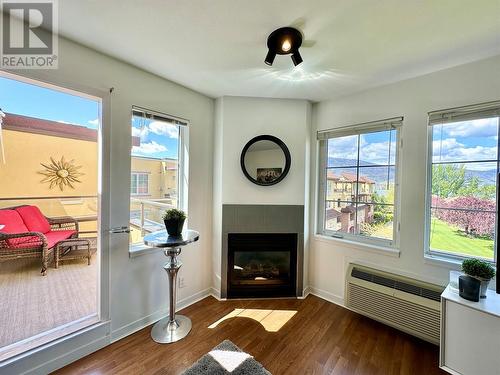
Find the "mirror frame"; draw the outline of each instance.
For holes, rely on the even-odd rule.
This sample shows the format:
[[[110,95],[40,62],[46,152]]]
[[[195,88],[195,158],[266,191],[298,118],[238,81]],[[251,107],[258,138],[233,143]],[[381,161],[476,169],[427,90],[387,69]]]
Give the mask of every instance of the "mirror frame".
[[[291,163],[291,156],[289,150],[284,142],[280,139],[274,136],[270,135],[260,135],[255,137],[248,141],[242,150],[240,158],[240,163],[243,173],[247,179],[257,185],[262,186],[269,186],[274,185],[280,182],[285,178],[288,173],[290,169]],[[245,164],[245,157],[248,150],[254,143],[265,140],[273,142],[279,146],[283,152],[285,157],[285,166],[280,177],[275,180],[271,182],[258,182],[257,180],[250,176],[246,169]]]

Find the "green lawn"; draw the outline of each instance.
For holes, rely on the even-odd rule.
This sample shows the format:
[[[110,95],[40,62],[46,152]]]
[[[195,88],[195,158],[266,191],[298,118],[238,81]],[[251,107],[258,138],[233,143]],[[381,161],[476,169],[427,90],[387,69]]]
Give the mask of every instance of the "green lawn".
[[[435,250],[442,250],[457,254],[470,255],[493,259],[493,249],[494,241],[489,239],[475,238],[467,236],[457,228],[448,224],[445,222],[436,218],[432,218],[430,243],[431,241],[430,247]]]
[[[370,236],[379,238],[392,240],[393,236],[393,223],[391,220],[391,222],[384,224],[373,224],[369,226],[369,230],[365,231],[367,232],[362,234]]]

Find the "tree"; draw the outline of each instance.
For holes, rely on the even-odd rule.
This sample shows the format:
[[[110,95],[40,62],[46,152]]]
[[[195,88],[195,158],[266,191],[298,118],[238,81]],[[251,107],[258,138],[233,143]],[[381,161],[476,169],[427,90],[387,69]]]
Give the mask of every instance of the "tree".
[[[432,166],[432,194],[442,198],[448,198],[460,196],[471,197],[475,197],[487,199],[495,199],[496,193],[496,185],[486,185],[482,184],[480,178],[476,176],[467,176],[465,166],[463,165],[458,166],[453,164],[439,164]]]
[[[374,212],[373,219],[376,224],[384,224],[393,221],[394,217],[392,208],[394,203],[394,185],[390,184],[384,195],[374,192],[371,198],[373,203],[375,203],[374,208]]]
[[[452,164],[440,164],[432,166],[432,194],[439,197],[446,198],[457,196],[460,189],[463,188],[466,181],[465,170],[465,166],[458,167]]]
[[[481,186],[478,193],[477,194],[478,197],[485,199],[496,199],[496,185],[490,184],[489,185],[485,185]]]
[[[448,199],[444,199],[437,197],[433,197],[433,206],[445,208],[441,210],[437,209],[435,214],[439,219],[463,229],[466,234],[471,235],[492,237],[494,232],[495,216],[494,212],[482,212],[476,210],[491,211],[495,211],[495,202],[487,199],[483,199],[469,196],[470,197],[459,197]]]

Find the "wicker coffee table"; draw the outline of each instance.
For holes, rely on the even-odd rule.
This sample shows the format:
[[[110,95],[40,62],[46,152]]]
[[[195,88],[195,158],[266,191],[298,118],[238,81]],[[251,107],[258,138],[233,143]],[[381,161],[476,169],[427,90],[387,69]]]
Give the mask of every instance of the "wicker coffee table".
[[[91,249],[91,243],[89,239],[81,238],[72,238],[65,240],[61,241],[56,245],[55,249],[54,260],[56,270],[58,267],[60,262],[64,260],[83,259],[88,259],[88,265],[92,264],[91,263],[91,258],[96,249]]]

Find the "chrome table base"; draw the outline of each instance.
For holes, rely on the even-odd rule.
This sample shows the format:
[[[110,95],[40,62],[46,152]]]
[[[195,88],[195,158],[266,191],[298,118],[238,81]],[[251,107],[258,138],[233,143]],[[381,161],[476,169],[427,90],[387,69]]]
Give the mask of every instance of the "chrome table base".
[[[169,280],[169,316],[162,319],[154,325],[151,332],[151,336],[154,341],[158,343],[173,343],[187,336],[193,326],[190,319],[182,315],[175,315],[176,307],[176,294],[177,274],[182,264],[176,257],[181,253],[181,247],[165,249],[165,254],[169,259],[164,268],[167,273]]]
[[[160,343],[172,343],[178,341],[183,338],[187,336],[190,331],[192,327],[191,321],[188,317],[181,315],[176,315],[174,321],[170,323],[170,317],[166,317],[157,322],[153,327],[151,332],[151,336],[155,342]]]

